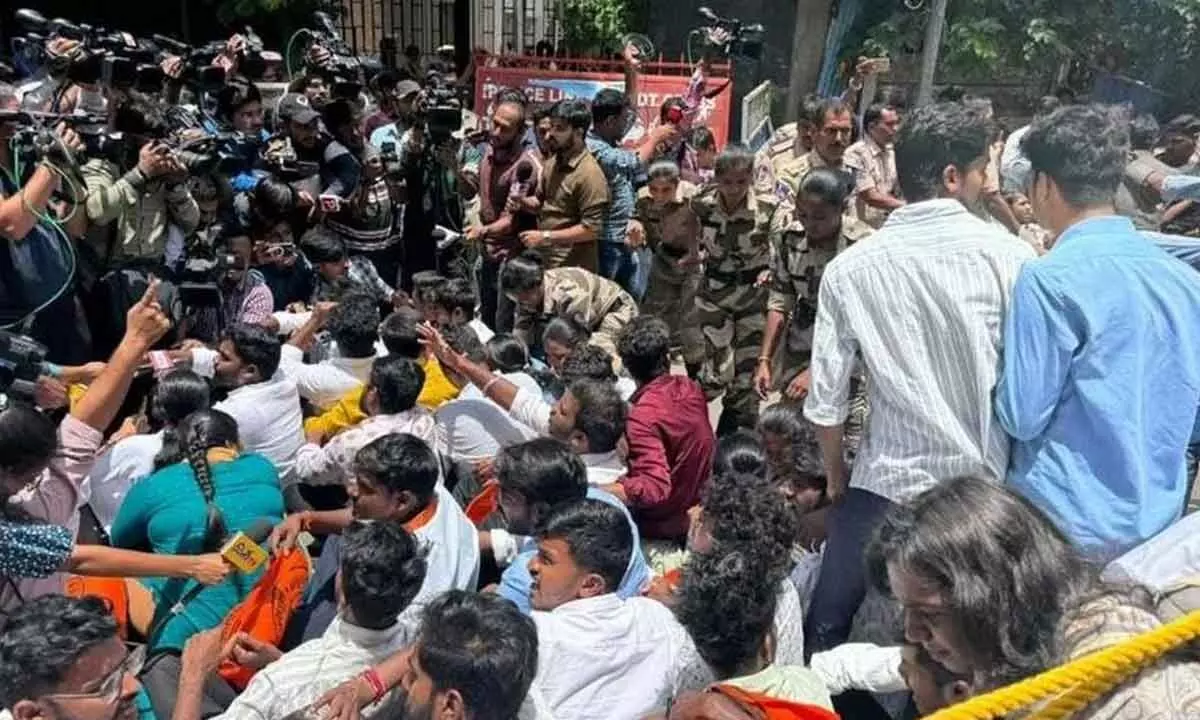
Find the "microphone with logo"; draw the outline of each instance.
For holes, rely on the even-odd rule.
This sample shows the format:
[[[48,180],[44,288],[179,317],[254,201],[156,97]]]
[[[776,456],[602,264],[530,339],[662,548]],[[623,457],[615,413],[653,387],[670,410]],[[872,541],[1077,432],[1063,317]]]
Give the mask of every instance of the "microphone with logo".
[[[238,532],[228,538],[220,549],[220,553],[226,562],[239,573],[248,574],[255,572],[269,559],[269,554],[262,546],[271,535],[275,524],[265,518],[260,518],[252,523],[246,530]],[[146,635],[152,644],[156,640],[158,633],[174,618],[183,613],[187,606],[207,587],[198,583],[181,596],[168,612],[159,617]]]
[[[534,188],[533,182],[534,168],[532,164],[527,161],[520,162],[515,170],[514,179],[509,191],[509,199],[518,201],[531,194]],[[518,234],[530,230],[536,230],[538,224],[536,214],[520,211],[513,214],[514,232]]]

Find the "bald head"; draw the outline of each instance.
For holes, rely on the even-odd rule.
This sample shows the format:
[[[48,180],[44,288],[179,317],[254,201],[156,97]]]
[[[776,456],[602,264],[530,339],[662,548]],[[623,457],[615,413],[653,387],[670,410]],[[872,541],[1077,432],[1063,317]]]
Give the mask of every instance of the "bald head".
[[[517,144],[525,129],[525,109],[517,102],[502,102],[495,107],[492,115],[491,134],[491,144],[498,148],[509,148]]]

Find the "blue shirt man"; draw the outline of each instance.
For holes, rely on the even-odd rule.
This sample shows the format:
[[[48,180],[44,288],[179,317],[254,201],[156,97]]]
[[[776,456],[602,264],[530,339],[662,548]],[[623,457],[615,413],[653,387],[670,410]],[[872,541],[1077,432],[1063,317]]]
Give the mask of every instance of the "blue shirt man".
[[[625,505],[611,495],[590,485],[587,491],[587,499],[600,500],[621,509],[628,521],[633,535],[633,552],[621,583],[616,592],[622,599],[639,596],[651,579],[651,572],[641,549],[640,535]],[[529,563],[537,551],[535,538],[527,538],[515,559],[502,575],[498,594],[510,600],[525,614],[532,613],[532,577],[528,569]]]
[[[1118,215],[1085,219],[1064,231],[1049,254],[1024,266],[1018,278],[1005,328],[1004,368],[996,390],[996,413],[1015,442],[1007,480],[1038,507],[1093,560],[1107,561],[1163,530],[1181,515],[1187,490],[1186,449],[1197,437],[1197,410],[1200,405],[1200,275],[1136,231],[1131,221]]]

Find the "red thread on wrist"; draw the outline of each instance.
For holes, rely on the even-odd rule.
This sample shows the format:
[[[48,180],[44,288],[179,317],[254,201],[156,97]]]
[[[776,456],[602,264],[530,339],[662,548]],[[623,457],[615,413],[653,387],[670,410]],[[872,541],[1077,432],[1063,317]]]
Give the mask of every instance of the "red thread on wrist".
[[[376,703],[380,701],[388,691],[378,672],[373,668],[368,668],[361,675],[368,683],[372,688],[374,695],[372,703]]]

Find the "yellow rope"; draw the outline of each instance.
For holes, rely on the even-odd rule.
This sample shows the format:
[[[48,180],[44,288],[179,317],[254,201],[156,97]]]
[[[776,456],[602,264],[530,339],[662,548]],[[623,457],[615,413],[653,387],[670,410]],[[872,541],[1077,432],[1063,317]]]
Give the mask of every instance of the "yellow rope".
[[[1025,720],[1061,720],[1084,708],[1142,670],[1152,665],[1163,656],[1200,638],[1200,610],[1113,646],[1095,652],[1017,683],[971,699],[928,716],[927,720],[994,720],[1042,702]]]

